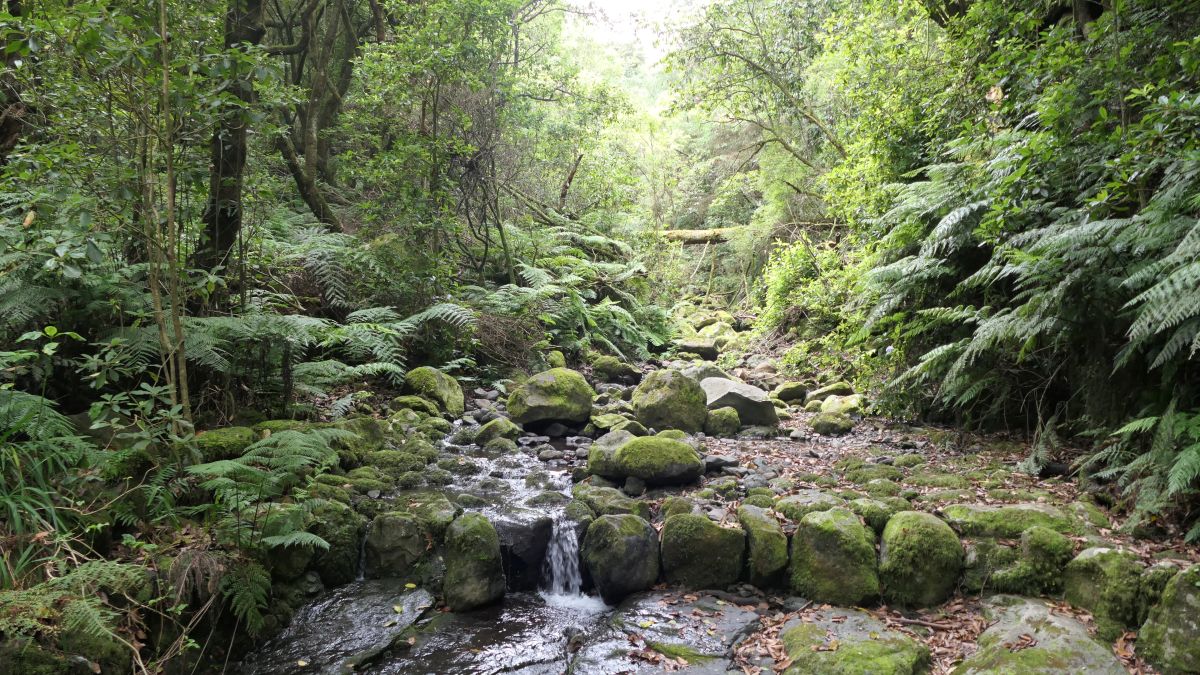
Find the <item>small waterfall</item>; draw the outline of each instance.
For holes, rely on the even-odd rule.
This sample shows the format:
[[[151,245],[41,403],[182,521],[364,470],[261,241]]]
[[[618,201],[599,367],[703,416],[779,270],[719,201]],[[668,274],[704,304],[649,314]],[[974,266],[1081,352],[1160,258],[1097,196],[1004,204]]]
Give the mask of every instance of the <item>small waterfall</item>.
[[[362,581],[365,579],[366,563],[366,542],[367,538],[365,532],[359,541],[359,552],[357,566],[356,581]]]
[[[579,562],[579,544],[575,524],[560,514],[554,519],[551,539],[548,546],[544,566],[544,591],[547,596],[580,596],[582,579]]]

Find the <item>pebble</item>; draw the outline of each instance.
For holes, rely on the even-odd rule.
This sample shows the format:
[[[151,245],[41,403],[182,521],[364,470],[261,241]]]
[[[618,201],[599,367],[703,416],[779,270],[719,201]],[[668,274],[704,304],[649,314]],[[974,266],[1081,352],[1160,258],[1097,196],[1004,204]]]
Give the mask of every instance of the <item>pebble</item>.
[[[728,515],[728,511],[723,508],[715,508],[708,510],[707,514],[710,519],[721,523]]]
[[[887,456],[880,456],[882,457],[875,458],[874,461],[875,464],[884,465],[893,465],[894,461],[893,457]]]

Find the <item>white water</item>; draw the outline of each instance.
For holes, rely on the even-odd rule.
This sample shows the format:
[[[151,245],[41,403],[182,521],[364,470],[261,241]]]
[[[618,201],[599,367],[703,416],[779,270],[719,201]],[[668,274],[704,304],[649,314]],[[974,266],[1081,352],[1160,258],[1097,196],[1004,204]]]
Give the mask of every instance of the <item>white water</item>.
[[[582,578],[579,562],[579,545],[575,524],[560,514],[554,519],[552,533],[546,555],[544,566],[545,587],[540,594],[548,605],[590,612],[602,611],[607,608],[601,599],[581,594]]]

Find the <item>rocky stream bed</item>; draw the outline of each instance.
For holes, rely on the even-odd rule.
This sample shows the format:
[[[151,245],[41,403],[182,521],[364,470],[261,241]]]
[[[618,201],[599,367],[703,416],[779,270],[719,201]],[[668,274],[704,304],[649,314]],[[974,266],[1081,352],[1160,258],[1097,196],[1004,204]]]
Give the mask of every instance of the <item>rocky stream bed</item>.
[[[1109,519],[1106,488],[1017,470],[1026,450],[1017,442],[916,427],[863,416],[864,399],[845,385],[786,382],[761,358],[727,374],[705,360],[665,362],[647,373],[604,356],[584,374],[558,365],[506,391],[483,388],[464,393],[455,380],[428,368],[409,373],[409,394],[394,399],[387,417],[366,416],[335,423],[359,439],[345,444],[341,472],[321,478],[314,490],[329,501],[311,529],[332,544],[326,552],[287,548],[273,563],[276,635],[244,658],[237,672],[274,673],[764,673],[1179,673],[1200,671],[1200,568],[1194,548],[1132,539]],[[269,422],[251,431],[261,435],[301,423]]]

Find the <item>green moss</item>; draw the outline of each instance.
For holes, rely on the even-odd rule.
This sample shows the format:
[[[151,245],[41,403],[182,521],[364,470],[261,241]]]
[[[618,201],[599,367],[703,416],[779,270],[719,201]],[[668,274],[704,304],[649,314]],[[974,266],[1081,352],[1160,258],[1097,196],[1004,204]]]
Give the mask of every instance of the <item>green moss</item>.
[[[421,486],[425,484],[425,474],[421,471],[411,471],[400,474],[397,478],[396,482],[398,486],[404,489],[413,489]]]
[[[895,481],[901,480],[904,475],[903,471],[893,466],[882,464],[866,464],[846,472],[845,476],[847,480],[856,484],[865,484],[872,480],[881,479]]]
[[[998,591],[1028,595],[1056,593],[1062,586],[1063,570],[1074,554],[1074,543],[1066,536],[1044,527],[1036,526],[1026,529],[1021,538],[1021,559],[1012,566],[998,571],[992,578],[993,585]]]
[[[803,490],[796,494],[782,498],[775,505],[776,510],[792,521],[799,521],[808,513],[828,510],[846,504],[843,500],[822,491],[810,489]]]
[[[682,659],[690,665],[701,665],[710,661],[715,660],[715,656],[704,654],[687,645],[652,641],[646,641],[648,647],[659,653],[672,659]]]
[[[862,518],[877,534],[882,533],[891,516],[901,509],[895,508],[882,501],[869,498],[858,498],[850,501],[848,505],[851,510]]]
[[[648,427],[659,429],[675,429],[690,433],[702,431],[707,417],[706,396],[698,383],[677,371],[669,370],[658,370],[649,374],[633,392],[632,405],[638,420]]]
[[[905,490],[899,483],[885,478],[878,478],[870,481],[863,486],[863,490],[870,496],[876,498],[893,497],[898,495]]]
[[[955,504],[943,508],[943,515],[966,536],[1017,538],[1029,527],[1042,526],[1064,534],[1081,532],[1080,522],[1054,506],[1042,504],[987,505],[969,504]]]
[[[293,430],[298,431],[305,431],[318,426],[311,422],[298,420],[284,419],[279,420],[267,420],[254,425],[253,429],[261,434],[267,435],[281,431]]]
[[[694,512],[695,506],[692,500],[681,496],[673,495],[665,498],[662,502],[659,509],[660,516],[664,519],[680,514],[688,514]]]
[[[473,440],[478,445],[485,446],[494,439],[506,439],[514,442],[521,434],[523,430],[507,418],[499,417],[486,423],[480,427]]]
[[[1200,622],[1196,619],[1200,603],[1200,565],[1193,565],[1173,576],[1165,586],[1158,604],[1149,612],[1149,616],[1139,633],[1138,652],[1167,675],[1200,672]]]
[[[638,437],[618,447],[612,459],[619,474],[626,477],[632,476],[639,478],[650,484],[677,484],[690,482],[703,474],[704,464],[698,453],[688,444],[673,439],[656,437]]]
[[[640,375],[640,371],[613,356],[603,355],[596,358],[592,365],[594,373],[606,382],[613,382],[621,380],[631,380],[636,378]]]
[[[245,451],[248,446],[258,440],[258,436],[250,427],[226,427],[228,428],[214,429],[198,434],[195,438],[195,443],[203,462],[209,462],[240,457]]]
[[[749,582],[760,588],[770,587],[780,581],[788,562],[788,540],[777,520],[770,514],[764,510],[749,504],[743,504],[738,511],[738,520],[746,534],[747,542],[747,567]]]
[[[582,558],[601,596],[611,604],[633,592],[648,589],[657,582],[660,567],[658,539],[654,530],[646,520],[633,515],[602,515],[589,524],[582,546]]]
[[[883,585],[884,597],[891,602],[906,606],[924,607],[938,604],[949,597],[957,584],[964,562],[963,549],[958,537],[948,525],[933,515],[914,511],[906,511],[892,515],[883,531],[879,574]]]
[[[391,410],[396,411],[407,409],[422,414],[436,417],[441,414],[438,405],[423,397],[414,395],[402,395],[391,400]]]
[[[663,574],[668,582],[692,589],[711,588],[722,588],[737,581],[743,565],[746,537],[742,530],[722,528],[704,515],[694,514],[680,514],[667,518],[662,529],[661,548]]]
[[[660,438],[665,438],[684,441],[688,436],[685,432],[677,429],[667,429],[658,432],[656,436]]]
[[[854,427],[854,421],[846,415],[834,413],[819,413],[810,420],[809,424],[811,429],[818,434],[828,436],[838,436],[850,433]]]
[[[805,398],[806,403],[810,403],[814,401],[822,401],[831,396],[848,396],[854,394],[853,389],[847,382],[839,381],[834,383],[818,388],[808,393]]]
[[[430,485],[450,485],[453,481],[453,474],[443,469],[437,468],[429,468],[424,473],[425,480]]]
[[[360,535],[367,522],[364,518],[346,505],[336,502],[326,502],[313,508],[309,531],[325,540],[329,545],[328,549],[316,551],[311,566],[320,576],[326,586],[335,586],[350,582],[357,576],[360,548]]]
[[[927,671],[929,660],[929,650],[918,642],[904,635],[883,630],[873,631],[874,635],[851,640],[830,637],[830,631],[822,625],[810,624],[799,624],[782,631],[780,638],[788,655],[792,661],[791,666],[785,671],[786,675],[913,675]]]
[[[566,359],[564,354],[559,350],[553,350],[546,354],[546,363],[551,368],[566,368]]]
[[[711,436],[720,437],[731,436],[736,434],[741,425],[737,410],[731,407],[725,407],[709,411],[704,428],[705,433]]]
[[[896,456],[893,461],[893,465],[902,468],[911,468],[922,464],[927,461],[923,455],[912,453]]]
[[[465,476],[478,474],[481,470],[480,466],[475,462],[467,458],[460,456],[445,456],[437,460],[437,467],[456,475]]]
[[[843,508],[836,508],[826,511],[809,513],[802,518],[793,537],[789,574],[791,590],[815,602],[843,605],[858,605],[879,595],[880,587],[876,566],[874,535],[853,512]]]
[[[405,387],[407,391],[437,403],[442,410],[454,417],[462,415],[465,410],[465,400],[462,389],[455,379],[434,368],[426,366],[410,370],[407,374],[405,380]]]
[[[423,470],[427,463],[425,459],[412,453],[392,450],[383,450],[370,453],[366,458],[369,465],[389,476],[397,477],[404,473]]]
[[[500,599],[505,592],[505,580],[499,538],[494,526],[480,513],[466,513],[455,519],[447,530],[445,540],[445,556],[446,571],[443,586],[443,595],[448,606],[454,611],[465,611],[489,604]]]
[[[911,476],[904,482],[908,484],[923,487],[945,488],[956,489],[966,489],[971,487],[971,482],[967,479],[958,475],[947,473],[919,473]]]
[[[597,515],[608,515],[631,514],[636,515],[648,521],[650,517],[649,505],[645,502],[628,497],[615,488],[595,487],[585,484],[578,484],[571,490],[574,498],[584,503]]]
[[[742,501],[742,504],[767,509],[775,508],[774,507],[776,501],[774,497],[761,494],[756,494],[749,496]]]
[[[1097,635],[1106,640],[1115,640],[1126,628],[1135,628],[1138,612],[1138,597],[1140,576],[1143,568],[1135,555],[1129,552],[1103,548],[1091,548],[1082,552],[1067,564],[1064,573],[1064,588],[1066,600],[1072,605],[1092,612],[1096,623]]]
[[[508,410],[513,420],[522,424],[550,420],[586,423],[592,414],[592,402],[595,392],[580,373],[564,368],[553,368],[532,377],[513,391],[508,400]]]

